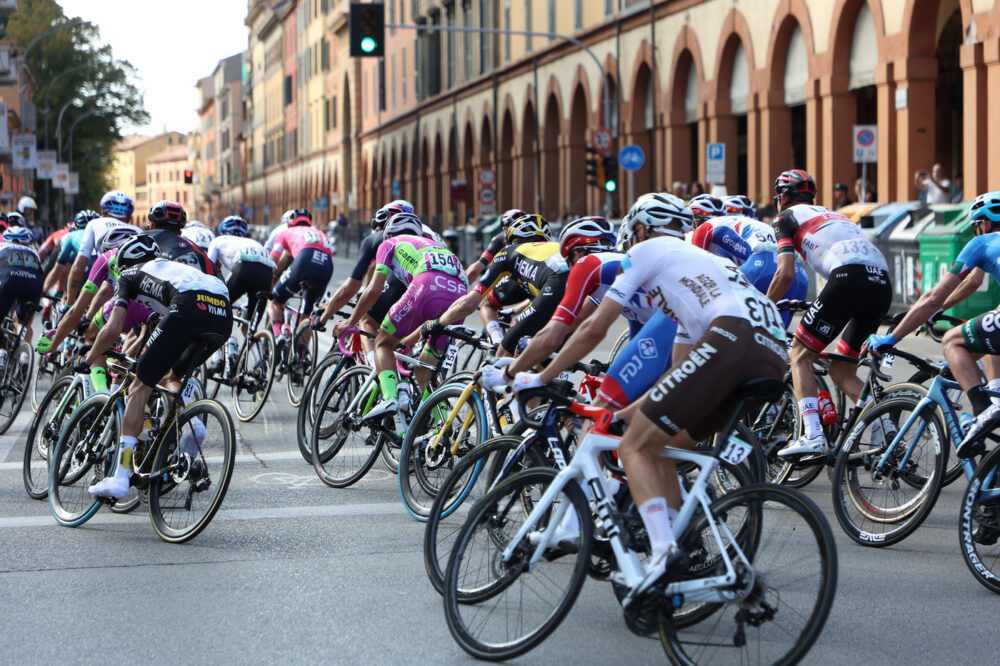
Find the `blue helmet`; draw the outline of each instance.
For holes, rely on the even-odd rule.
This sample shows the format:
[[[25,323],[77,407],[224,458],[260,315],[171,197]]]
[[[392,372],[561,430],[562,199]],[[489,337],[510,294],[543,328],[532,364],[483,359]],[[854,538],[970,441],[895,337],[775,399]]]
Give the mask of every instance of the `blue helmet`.
[[[993,223],[1000,223],[1000,190],[979,195],[973,202],[968,214],[971,225],[983,221]]]
[[[723,199],[724,212],[728,215],[738,215],[751,218],[756,218],[756,208],[754,203],[745,195],[730,195]]]
[[[134,202],[128,195],[120,191],[109,191],[101,199],[100,206],[105,215],[121,220],[129,218],[134,213]]]
[[[92,211],[84,209],[79,211],[74,217],[73,226],[73,230],[80,230],[85,229],[87,225],[94,217],[91,216]]]
[[[402,208],[402,212],[412,213],[416,212],[413,206],[410,202],[402,199],[397,199],[386,205],[389,206],[398,206]]]
[[[219,233],[239,236],[246,236],[248,232],[248,224],[245,219],[236,215],[225,217],[220,224],[219,229]]]
[[[11,226],[3,231],[2,237],[4,241],[27,245],[31,243],[33,237],[31,231],[22,226]]]

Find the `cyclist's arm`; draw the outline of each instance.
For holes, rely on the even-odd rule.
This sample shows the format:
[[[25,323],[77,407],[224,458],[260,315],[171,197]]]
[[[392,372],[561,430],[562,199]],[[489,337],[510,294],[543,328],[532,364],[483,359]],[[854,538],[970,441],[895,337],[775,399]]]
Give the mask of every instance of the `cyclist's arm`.
[[[482,273],[486,266],[479,258],[466,269],[465,274],[467,279],[470,284],[474,283]]]
[[[276,262],[276,267],[272,275],[272,289],[275,283],[276,284],[282,273],[286,270],[293,260],[291,253],[286,250],[284,250]]]
[[[613,322],[622,314],[623,306],[612,298],[605,298],[590,317],[572,334],[566,344],[555,359],[547,366],[540,376],[541,382],[548,383],[556,379],[560,373],[566,370],[589,354],[604,338]]]
[[[46,277],[43,288],[44,293],[49,294],[53,288],[58,289],[65,281],[67,274],[67,266],[57,263],[52,269]]]
[[[84,277],[89,261],[89,253],[79,252],[72,265],[67,283],[67,287],[64,300],[65,303],[73,303],[76,299],[79,292],[84,283]]]
[[[931,290],[923,294],[909,310],[902,320],[891,332],[898,342],[925,323],[929,317],[939,310],[948,298],[955,290],[960,282],[959,276],[950,272],[945,274],[939,283]]]
[[[351,314],[343,326],[344,329],[354,327],[362,316],[366,315],[370,309],[375,304],[389,275],[385,272],[377,271],[367,286],[365,290]]]
[[[103,358],[105,353],[118,338],[124,326],[126,315],[126,308],[120,305],[116,305],[108,321],[97,336],[91,349],[87,354],[85,360],[87,364],[92,366],[97,363]]]
[[[55,349],[78,325],[91,302],[93,298],[94,294],[90,292],[84,291],[69,310],[65,313],[58,326],[56,332],[51,338],[50,348]]]
[[[766,296],[773,302],[780,300],[788,290],[794,280],[796,263],[794,251],[790,252],[779,252],[777,259],[777,269],[768,288]]]
[[[446,326],[458,322],[464,321],[467,316],[476,310],[483,297],[475,291],[469,291],[467,294],[461,297],[452,304],[438,319],[439,325]]]
[[[981,286],[986,275],[985,271],[977,267],[970,272],[954,291],[948,296],[941,308],[947,310],[960,303],[973,294]]]
[[[324,324],[330,320],[336,313],[350,301],[351,297],[355,295],[362,283],[348,276],[340,286],[326,306],[320,317],[320,322]]]
[[[108,282],[103,282],[99,288],[96,295],[90,294],[92,301],[87,311],[87,317],[91,322],[107,301],[113,295],[114,287]]]

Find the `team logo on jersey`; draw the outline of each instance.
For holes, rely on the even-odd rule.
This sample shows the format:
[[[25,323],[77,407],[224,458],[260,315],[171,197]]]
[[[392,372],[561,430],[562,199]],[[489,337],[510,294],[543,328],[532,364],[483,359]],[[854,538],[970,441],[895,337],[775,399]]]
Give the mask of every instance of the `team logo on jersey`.
[[[647,359],[656,357],[658,355],[655,340],[652,338],[644,338],[639,340],[638,347],[640,356]]]
[[[823,336],[833,336],[833,325],[821,320],[817,322],[816,330],[819,334]]]

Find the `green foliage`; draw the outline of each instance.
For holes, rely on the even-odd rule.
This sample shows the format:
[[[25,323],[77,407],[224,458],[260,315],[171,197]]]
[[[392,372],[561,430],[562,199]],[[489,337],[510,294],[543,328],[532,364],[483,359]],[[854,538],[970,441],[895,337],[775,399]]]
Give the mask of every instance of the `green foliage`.
[[[127,128],[148,123],[149,116],[144,107],[143,96],[136,84],[136,69],[128,61],[116,60],[109,45],[101,44],[98,26],[85,22],[46,35],[30,46],[35,39],[56,27],[78,20],[66,17],[61,7],[53,0],[20,0],[17,11],[6,22],[6,35],[24,49],[28,48],[27,61],[32,79],[33,101],[37,109],[37,133],[40,147],[55,149],[58,142],[56,133],[59,111],[68,104],[61,125],[63,161],[71,161],[73,170],[80,173],[80,203],[93,208],[109,186],[114,146]],[[68,145],[69,128],[79,119],[73,134],[72,146]]]

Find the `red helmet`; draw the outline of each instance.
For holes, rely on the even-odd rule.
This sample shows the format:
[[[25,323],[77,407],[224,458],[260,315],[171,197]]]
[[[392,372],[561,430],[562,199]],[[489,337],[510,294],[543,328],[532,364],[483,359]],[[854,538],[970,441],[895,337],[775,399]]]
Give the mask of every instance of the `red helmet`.
[[[812,200],[816,198],[817,190],[816,185],[812,177],[805,170],[795,169],[782,172],[776,179],[774,188],[777,195],[784,195],[787,200],[794,201]]]

